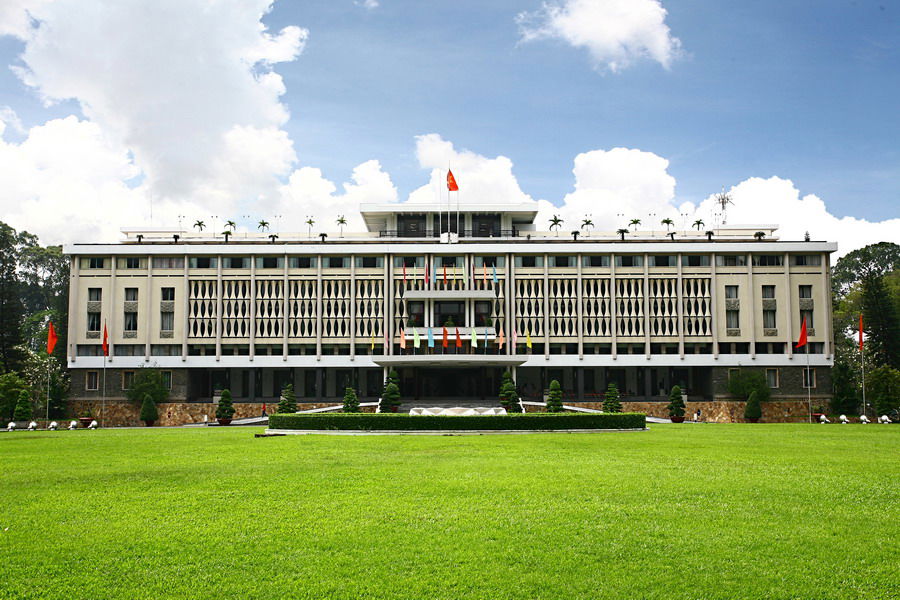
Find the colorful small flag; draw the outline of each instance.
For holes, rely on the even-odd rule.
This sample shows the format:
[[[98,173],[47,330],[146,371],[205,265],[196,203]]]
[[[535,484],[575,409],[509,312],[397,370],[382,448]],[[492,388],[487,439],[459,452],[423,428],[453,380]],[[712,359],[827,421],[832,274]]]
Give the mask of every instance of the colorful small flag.
[[[420,348],[420,343],[421,341],[418,332],[416,328],[414,328],[413,341],[413,345],[416,349]]]
[[[459,189],[458,185],[453,175],[451,170],[448,170],[447,179],[447,186],[449,191],[458,191]]]
[[[864,332],[863,323],[863,315],[861,312],[859,315],[859,349],[861,353],[864,347],[863,336],[863,330]]]
[[[442,345],[443,349],[448,347],[448,331],[446,327],[443,327],[443,334]]]
[[[48,355],[53,353],[53,351],[58,340],[58,337],[55,331],[52,321],[49,321],[48,327],[47,350]]]
[[[485,283],[486,283],[487,277],[486,265],[487,264],[483,263],[483,273],[482,282]]]
[[[109,351],[108,332],[107,327],[105,322],[104,327],[102,341],[101,347],[102,345],[103,356],[108,357],[109,355]]]
[[[430,326],[427,330],[427,343],[429,348],[434,348],[435,344],[435,342],[432,329]]]
[[[458,327],[456,328],[455,329],[455,345],[458,349],[462,347],[462,343]]]
[[[404,259],[403,266],[403,282],[405,283],[407,280],[407,270],[405,261]]]
[[[517,349],[518,338],[515,326],[514,327],[512,333],[511,340],[513,352]]]
[[[501,328],[497,337],[496,340],[499,348],[502,349],[505,343],[505,337],[503,329]]]
[[[533,348],[532,347],[532,341],[529,330],[526,330],[526,347],[529,349]]]
[[[405,333],[403,329],[401,328],[399,332],[399,346],[402,350],[406,348],[406,342]]]
[[[496,264],[492,266],[493,278],[493,283],[496,285],[498,282],[498,278],[496,268]]]
[[[424,279],[426,283],[426,285],[429,280],[429,269],[427,260],[425,261],[424,272]]]
[[[476,329],[472,326],[471,333],[471,345],[472,347],[476,347],[478,346],[477,339],[477,334]]]
[[[373,327],[371,331],[370,350],[370,351],[374,351],[375,344],[374,327]]]
[[[799,338],[796,344],[796,348],[800,348],[807,345],[807,329],[806,320],[804,316],[802,323]]]

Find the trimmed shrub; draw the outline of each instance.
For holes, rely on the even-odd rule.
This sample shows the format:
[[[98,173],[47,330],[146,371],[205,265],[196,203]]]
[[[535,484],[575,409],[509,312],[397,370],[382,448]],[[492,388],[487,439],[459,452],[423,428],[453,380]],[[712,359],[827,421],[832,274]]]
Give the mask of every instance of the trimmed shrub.
[[[751,393],[755,391],[760,402],[768,401],[770,397],[770,390],[764,374],[759,371],[750,371],[741,369],[736,373],[730,376],[727,385],[727,390],[731,395],[740,400],[748,400]]]
[[[616,384],[611,382],[608,385],[603,404],[603,411],[611,413],[622,413],[622,406],[619,400],[619,394]]]
[[[669,396],[670,401],[667,407],[670,416],[681,417],[685,415],[685,404],[682,397],[682,392],[680,386],[674,385]]]
[[[163,380],[162,370],[154,367],[142,367],[135,371],[132,383],[130,389],[126,391],[126,397],[131,401],[135,403],[143,403],[145,396],[149,394],[156,405],[167,401],[169,395],[169,391]]]
[[[12,418],[20,395],[22,391],[27,391],[28,387],[25,381],[13,372],[0,374],[0,419],[8,419]]]
[[[521,406],[519,402],[520,399],[514,382],[510,373],[508,371],[503,373],[499,396],[501,406],[510,413],[517,413],[521,412]]]
[[[749,420],[761,418],[762,412],[759,398],[755,390],[750,394],[744,409],[744,417]]]
[[[222,389],[221,396],[216,411],[216,419],[231,419],[235,413],[231,393],[229,389]]]
[[[555,379],[551,381],[546,406],[546,411],[552,413],[562,412],[563,408],[562,403],[562,390],[559,381]]]
[[[277,409],[277,413],[297,413],[297,407],[296,398],[292,384],[287,384],[283,387]]]
[[[343,412],[348,413],[360,413],[359,401],[356,393],[351,387],[345,388],[345,393],[343,401]]]
[[[29,393],[25,390],[21,390],[19,394],[18,400],[15,406],[13,418],[14,421],[29,421],[32,417],[32,407]]]
[[[146,394],[143,401],[140,412],[140,418],[142,421],[153,422],[158,420],[158,410],[153,398],[150,394]]]
[[[400,395],[398,386],[389,378],[387,385],[384,391],[379,406],[380,413],[388,413],[392,412],[393,407],[400,405]]]
[[[417,431],[454,430],[461,431],[484,430],[554,430],[577,429],[644,429],[646,424],[645,415],[641,413],[596,414],[574,413],[525,413],[491,416],[411,416],[406,414],[340,413],[328,413],[308,414],[304,413],[288,415],[277,414],[270,417],[270,429],[318,430],[350,430]]]

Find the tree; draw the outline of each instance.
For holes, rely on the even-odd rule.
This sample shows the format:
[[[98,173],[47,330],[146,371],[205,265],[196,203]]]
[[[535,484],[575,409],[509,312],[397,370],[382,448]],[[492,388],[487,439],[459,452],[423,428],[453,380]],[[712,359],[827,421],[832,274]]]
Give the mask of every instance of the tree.
[[[32,393],[32,397],[38,400],[35,410],[41,416],[48,415],[54,417],[62,417],[66,411],[66,405],[65,401],[69,391],[69,375],[62,361],[54,356],[47,355],[45,349],[37,351],[26,348],[24,352],[25,357],[23,366],[20,373],[24,380],[34,382]],[[49,385],[49,412],[47,409],[48,383]]]
[[[229,238],[232,234],[232,232],[228,230],[224,230],[221,235],[225,238],[225,243],[227,244],[229,240]]]
[[[13,417],[13,421],[27,421],[31,419],[33,414],[30,396],[27,390],[21,390],[18,400],[15,406]]]
[[[670,218],[666,218],[662,219],[661,224],[666,226],[667,230],[668,231],[673,225],[674,227],[674,221]]]
[[[260,220],[258,223],[258,228],[259,230],[264,232],[268,230],[269,228],[269,222],[265,220]]]
[[[698,231],[699,232],[701,228],[705,225],[704,221],[702,219],[698,219],[693,223],[693,227],[695,227]]]
[[[26,238],[4,223],[0,222],[0,371],[11,371],[20,369],[23,358],[20,346],[22,342],[21,327],[24,314],[24,309],[21,293],[21,286],[18,279],[18,263]]]
[[[231,230],[232,233],[236,228],[236,224],[235,221],[231,220],[227,220],[225,224],[225,227]]]
[[[514,382],[510,373],[507,371],[503,373],[500,389],[499,398],[502,407],[509,412],[521,412],[521,407],[519,403],[519,396]]]
[[[607,388],[603,404],[603,410],[606,412],[610,412],[617,413],[622,412],[622,406],[619,399],[619,393],[616,384],[610,381]]]
[[[356,413],[360,412],[359,401],[356,392],[350,387],[345,388],[345,393],[343,401],[343,412],[348,413]]]
[[[232,396],[229,389],[223,389],[217,406],[215,415],[217,419],[231,419],[235,413],[235,409],[233,405]]]
[[[10,372],[0,375],[0,419],[8,419],[12,418],[20,395],[23,391],[28,393],[28,384],[16,373]]]
[[[561,412],[563,411],[562,396],[562,392],[560,384],[558,380],[555,379],[551,381],[546,406],[546,411],[552,413]]]
[[[682,391],[679,385],[675,385],[671,390],[669,397],[669,403],[667,407],[670,416],[683,417],[685,413],[685,404],[682,395]]]
[[[400,405],[400,393],[398,385],[389,379],[387,384],[384,389],[379,406],[380,413],[384,413],[393,412],[394,408]]]
[[[762,402],[768,401],[770,396],[770,390],[764,374],[758,371],[752,371],[738,370],[738,372],[730,376],[727,385],[728,392],[737,399],[742,400],[748,400],[751,393],[756,392],[759,401]]]
[[[762,414],[760,399],[756,391],[750,393],[744,409],[744,417],[749,421],[757,420],[761,418]]]
[[[864,317],[864,328],[868,336],[867,345],[875,364],[889,366],[896,369],[900,368],[900,316],[890,296],[883,276],[873,275],[864,279],[862,283],[862,310]]]
[[[206,226],[204,221],[202,220],[198,220],[193,224],[194,228],[198,229],[198,231],[202,232],[205,227]]]
[[[340,237],[343,237],[343,228],[347,225],[347,221],[344,215],[340,215],[336,221],[336,224],[339,226],[340,230]]]
[[[831,411],[835,414],[852,414],[857,412],[860,406],[859,386],[854,371],[849,365],[837,361],[832,370],[833,392],[833,396],[831,402]]]
[[[642,220],[634,218],[636,219],[631,219],[629,223],[629,227],[634,226],[636,231],[638,225],[640,225]]]
[[[616,233],[620,235],[622,241],[626,240],[625,239],[625,235],[630,232],[629,231],[629,230],[625,228],[621,228],[616,231]]]
[[[150,394],[145,394],[140,411],[140,419],[145,422],[148,426],[152,425],[158,418],[158,412],[156,404]]]
[[[900,408],[900,370],[895,369],[888,366],[881,366],[866,374],[867,403],[874,407],[878,415],[888,414]]]
[[[564,221],[557,215],[553,215],[550,221],[550,229],[552,230],[556,229],[556,234],[558,237],[558,232],[560,227]]]
[[[581,224],[581,228],[587,230],[587,235],[589,235],[591,229],[595,226],[592,220],[586,215]]]
[[[764,239],[766,235],[764,231],[758,231],[753,234],[753,237],[758,241],[760,241]]]
[[[836,299],[847,294],[854,285],[865,279],[884,276],[894,271],[900,270],[900,245],[889,242],[879,242],[850,252],[838,260],[832,270],[832,285]]]
[[[311,230],[314,224],[315,224],[315,221],[310,215],[305,222],[308,226],[308,237],[311,237]]]
[[[288,383],[283,387],[277,409],[278,413],[292,414],[297,412],[297,407],[296,396],[292,384]]]
[[[130,389],[126,391],[126,397],[135,404],[142,403],[146,395],[150,395],[156,405],[167,402],[169,393],[168,387],[164,381],[162,371],[155,367],[143,367],[135,371]]]

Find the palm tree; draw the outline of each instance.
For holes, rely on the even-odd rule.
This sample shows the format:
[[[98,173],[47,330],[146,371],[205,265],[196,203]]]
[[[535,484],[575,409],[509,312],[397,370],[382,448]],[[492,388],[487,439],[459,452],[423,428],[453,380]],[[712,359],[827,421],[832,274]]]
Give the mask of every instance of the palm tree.
[[[707,231],[704,233],[706,233],[708,240],[708,241],[712,241],[712,236],[713,238],[714,232],[712,231]]]
[[[579,234],[580,236],[580,231],[578,230],[574,230],[576,231],[572,231],[571,234],[573,237],[573,241],[577,241]]]
[[[205,227],[205,222],[201,220],[197,220],[194,224],[194,227],[198,229],[198,230],[202,232]]]
[[[311,229],[314,224],[315,224],[315,220],[310,216],[309,215],[307,219],[305,222],[308,226],[308,237],[311,237]]]
[[[693,227],[694,227],[699,231],[705,224],[703,220],[702,219],[698,219],[693,223]]]
[[[550,220],[550,229],[552,230],[556,227],[556,234],[558,237],[558,232],[559,228],[564,221],[556,215],[552,215],[554,216]]]
[[[676,232],[669,232],[667,235],[670,237],[671,241],[674,241],[674,238],[676,234]]]
[[[667,232],[673,225],[674,227],[674,221],[670,218],[666,218],[661,221],[661,224],[665,225],[667,229]]]
[[[343,229],[345,225],[346,227],[347,221],[344,215],[340,215],[336,221],[336,224],[339,226],[340,230],[340,237],[343,237]]]
[[[277,234],[271,234],[267,237],[272,241],[270,242],[274,244],[276,239],[279,237]]]
[[[233,220],[229,220],[225,222],[225,227],[230,229],[233,232],[236,228],[236,224]]]
[[[629,233],[629,229],[624,228],[620,228],[615,232],[621,236],[621,240],[624,241],[625,237],[626,234]]]
[[[756,240],[761,241],[764,237],[765,239],[765,233],[761,231],[758,231],[753,234],[753,236]]]
[[[594,228],[594,224],[592,220],[586,215],[584,219],[582,221],[581,228],[584,229],[588,229],[588,231],[587,235],[591,234],[590,233],[590,228]]]
[[[269,228],[269,222],[265,220],[260,220],[258,223],[258,229],[262,231],[267,231]]]
[[[232,232],[228,230],[224,230],[221,235],[223,235],[225,238],[225,243],[227,244],[229,240],[229,236],[232,235]]]
[[[631,219],[629,224],[629,228],[631,226],[635,226],[635,229],[641,224],[641,220],[639,219]]]

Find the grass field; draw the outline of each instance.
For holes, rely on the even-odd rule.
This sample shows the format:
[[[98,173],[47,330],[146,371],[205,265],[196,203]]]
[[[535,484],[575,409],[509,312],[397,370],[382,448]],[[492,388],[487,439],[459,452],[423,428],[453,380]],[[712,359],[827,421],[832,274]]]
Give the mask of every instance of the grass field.
[[[0,435],[0,598],[705,598],[900,598],[900,426],[722,425],[653,425],[647,432],[447,437],[383,437],[297,436],[255,439],[251,428],[222,428],[27,432]]]

